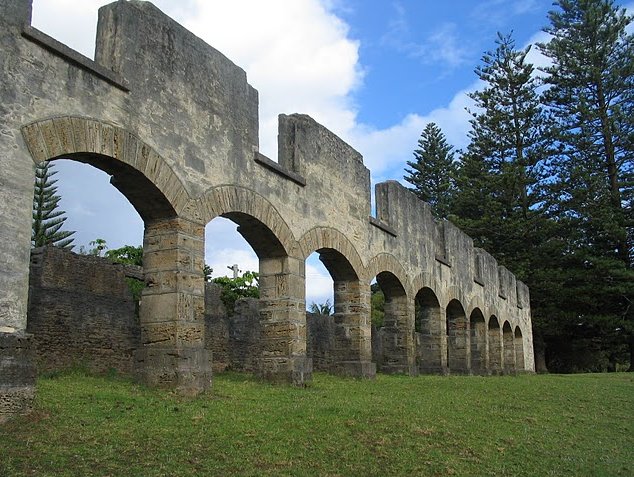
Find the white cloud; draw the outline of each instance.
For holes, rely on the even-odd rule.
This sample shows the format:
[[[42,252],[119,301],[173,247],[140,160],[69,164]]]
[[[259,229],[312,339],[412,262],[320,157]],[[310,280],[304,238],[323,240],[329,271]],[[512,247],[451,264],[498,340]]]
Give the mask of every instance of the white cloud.
[[[333,281],[323,264],[318,260],[318,256],[315,252],[307,259],[306,266],[306,306],[308,307],[313,303],[321,304],[327,301],[333,304]]]
[[[226,55],[247,71],[249,81],[260,93],[261,142],[260,149],[276,160],[277,114],[303,112],[335,131],[346,131],[353,127],[356,114],[349,95],[361,83],[362,73],[358,59],[358,42],[348,37],[348,26],[316,0],[307,0],[255,2],[251,0],[235,0],[231,2],[211,2],[196,0],[196,13],[182,20],[185,26]]]

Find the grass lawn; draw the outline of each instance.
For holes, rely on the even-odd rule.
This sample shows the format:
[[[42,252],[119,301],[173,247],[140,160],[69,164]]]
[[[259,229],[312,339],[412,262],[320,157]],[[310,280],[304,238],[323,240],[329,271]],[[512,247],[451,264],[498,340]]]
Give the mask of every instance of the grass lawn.
[[[184,399],[167,392],[148,389],[117,377],[92,377],[76,372],[39,380],[36,409],[30,416],[17,419],[0,428],[0,476],[226,476],[230,475],[355,476],[610,476],[634,476],[634,374],[532,375],[497,377],[379,376],[372,382],[316,374],[310,387],[302,389],[260,383],[247,375],[227,373],[214,376],[214,391],[194,399]]]

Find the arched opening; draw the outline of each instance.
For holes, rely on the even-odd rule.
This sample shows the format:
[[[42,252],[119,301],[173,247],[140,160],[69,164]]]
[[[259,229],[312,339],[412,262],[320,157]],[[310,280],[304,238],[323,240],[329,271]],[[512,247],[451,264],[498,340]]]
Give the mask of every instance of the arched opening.
[[[469,357],[469,335],[468,324],[464,309],[458,300],[454,299],[448,304],[446,314],[447,357],[447,365],[449,373],[467,373],[469,369],[468,361]]]
[[[334,334],[332,342],[332,363],[329,371],[343,375],[361,377],[374,377],[376,370],[374,363],[372,363],[370,311],[370,287],[362,282],[350,261],[339,251],[329,247],[324,247],[316,250],[321,261],[333,280],[333,318]]]
[[[243,331],[245,339],[244,346],[230,349],[234,359],[239,358],[238,353],[245,354],[245,362],[251,361],[251,368],[260,376],[271,381],[288,382],[299,385],[310,379],[310,367],[307,363],[306,352],[306,321],[304,291],[304,277],[305,273],[303,260],[290,257],[285,246],[269,226],[250,214],[239,211],[228,211],[219,215],[237,225],[237,231],[249,245],[257,257],[259,296],[258,313],[260,326],[255,326],[252,318],[240,315],[238,309],[234,309],[230,324],[238,326],[243,325],[251,328]],[[248,308],[244,311],[252,314],[253,310]],[[233,268],[233,264],[223,266]]]
[[[524,371],[525,369],[524,350],[522,333],[520,327],[516,325],[514,336],[515,353],[515,357],[516,367],[517,371]]]
[[[399,279],[392,272],[382,271],[376,277],[376,282],[384,297],[383,314],[383,325],[377,332],[380,338],[380,348],[381,352],[377,358],[377,368],[381,371],[387,373],[397,373],[414,374],[413,337],[413,324],[410,319],[407,293]],[[379,341],[375,338],[374,342]]]
[[[514,341],[513,332],[511,326],[508,321],[505,321],[503,327],[502,331],[503,337],[503,368],[505,373],[511,373],[515,371],[515,356]]]
[[[76,161],[59,158],[48,165],[48,182],[60,199],[56,212],[66,212],[58,218],[65,218],[60,231],[73,232],[71,248],[65,249],[50,245],[32,249],[31,256],[29,298],[27,316],[27,331],[32,334],[35,345],[35,358],[39,372],[54,372],[80,364],[95,373],[113,370],[125,374],[133,374],[135,370],[135,352],[140,346],[139,300],[143,283],[143,269],[137,265],[143,234],[143,221],[124,195],[110,185],[111,176],[100,169]],[[126,255],[134,247],[135,254]],[[125,264],[116,267],[113,262]]]
[[[471,372],[474,374],[483,374],[486,370],[486,336],[487,334],[484,317],[480,309],[476,307],[471,314],[470,319],[470,332]]]
[[[442,360],[442,326],[443,322],[442,311],[438,300],[434,292],[429,288],[426,287],[419,290],[415,298],[415,328],[416,350],[416,359],[421,373],[441,373],[443,369]]]
[[[236,223],[224,217],[217,217],[208,223],[205,228],[205,347],[212,351],[214,373],[222,372],[228,369],[247,372],[255,372],[259,364],[261,338],[259,307],[259,284],[255,274],[259,273],[259,261],[251,246],[238,232]]]
[[[333,297],[334,283],[328,271],[319,259],[319,253],[313,252],[306,261],[306,278],[305,282],[307,311],[306,318],[307,354],[312,360],[314,371],[331,371],[333,364],[334,334],[334,302]]]
[[[493,315],[489,318],[488,329],[488,339],[489,361],[489,371],[493,374],[499,374],[502,369],[502,357],[501,332],[498,319]]]
[[[159,155],[132,135],[121,129],[95,121],[79,118],[55,118],[46,126],[34,123],[24,128],[27,142],[38,136],[32,133],[41,127],[53,133],[46,136],[46,140],[61,146],[47,149],[57,151],[51,160],[65,158],[91,165],[111,175],[110,182],[125,196],[144,221],[143,256],[143,276],[145,284],[139,311],[140,345],[135,354],[136,373],[149,385],[172,388],[183,394],[196,394],[211,385],[211,357],[204,348],[203,299],[204,280],[202,274],[203,250],[203,229],[201,224],[177,216],[173,201],[176,196],[185,193],[181,183]],[[57,137],[73,123],[73,140]],[[63,150],[64,145],[75,150]],[[36,150],[29,144],[30,151]]]

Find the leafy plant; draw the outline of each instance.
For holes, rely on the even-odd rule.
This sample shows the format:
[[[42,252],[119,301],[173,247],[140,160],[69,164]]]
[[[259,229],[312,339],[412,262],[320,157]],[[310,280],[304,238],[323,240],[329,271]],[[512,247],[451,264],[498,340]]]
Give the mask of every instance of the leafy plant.
[[[312,302],[309,308],[310,313],[318,314],[326,316],[332,315],[334,311],[333,306],[328,298],[324,303],[317,304],[319,303]]]
[[[235,309],[235,304],[238,299],[245,298],[259,298],[259,286],[258,279],[259,275],[257,272],[245,271],[242,275],[235,278],[223,277],[212,278],[210,281],[219,285],[222,287],[221,299],[229,314],[233,314]]]

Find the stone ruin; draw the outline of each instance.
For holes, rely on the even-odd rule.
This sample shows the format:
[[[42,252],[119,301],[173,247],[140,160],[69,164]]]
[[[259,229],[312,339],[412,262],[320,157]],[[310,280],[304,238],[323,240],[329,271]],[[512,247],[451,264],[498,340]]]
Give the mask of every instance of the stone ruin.
[[[370,318],[370,283],[375,277],[386,297],[385,318],[381,341],[383,371],[403,373],[479,373],[510,369],[534,371],[529,289],[450,222],[434,219],[430,207],[394,180],[375,185],[376,211],[372,214],[370,202],[370,174],[359,153],[306,115],[279,115],[278,161],[266,157],[258,151],[258,96],[242,69],[146,1],[118,1],[100,8],[94,62],[31,26],[31,0],[0,0],[0,119],[0,420],[28,409],[35,391],[33,336],[27,332],[31,215],[35,163],[63,158],[87,163],[112,175],[111,183],[130,201],[144,221],[144,275],[147,286],[143,294],[139,321],[140,345],[134,356],[134,370],[145,383],[192,395],[211,387],[212,355],[205,345],[204,225],[220,215],[234,221],[259,258],[260,288],[259,315],[260,337],[254,373],[266,380],[301,385],[310,380],[313,364],[307,354],[305,300],[305,259],[316,251],[334,280],[334,316],[329,368],[334,374],[370,378],[375,375]]]

